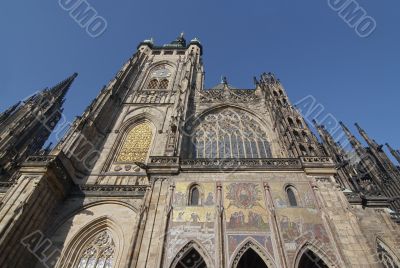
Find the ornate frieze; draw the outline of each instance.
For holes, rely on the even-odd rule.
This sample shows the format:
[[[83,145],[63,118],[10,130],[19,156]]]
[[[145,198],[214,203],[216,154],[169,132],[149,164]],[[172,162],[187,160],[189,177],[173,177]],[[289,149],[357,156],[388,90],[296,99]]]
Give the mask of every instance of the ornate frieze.
[[[77,185],[77,186],[72,193],[73,195],[94,196],[127,196],[140,197],[144,196],[148,186],[144,185],[105,185],[95,184],[97,185],[91,184],[93,185]]]
[[[136,92],[134,96],[133,97],[132,103],[152,103],[156,104],[163,103],[169,103],[171,99],[175,96],[175,92],[168,90],[163,90],[157,89],[155,90],[144,90]]]
[[[299,159],[282,159],[273,158],[269,159],[199,159],[181,160],[181,170],[187,170],[206,169],[215,171],[236,170],[301,170],[302,166]]]
[[[255,90],[245,89],[231,89],[227,90],[217,89],[211,89],[209,90],[203,90],[199,91],[200,101],[203,103],[215,103],[217,102],[224,103],[228,102],[233,103],[251,103],[260,101],[260,97],[255,94]]]

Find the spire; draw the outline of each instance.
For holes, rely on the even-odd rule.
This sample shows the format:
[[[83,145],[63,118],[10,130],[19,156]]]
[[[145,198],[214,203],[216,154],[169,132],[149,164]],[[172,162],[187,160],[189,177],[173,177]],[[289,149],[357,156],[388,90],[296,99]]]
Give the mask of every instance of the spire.
[[[368,136],[366,132],[360,127],[358,123],[355,123],[356,128],[357,126],[358,131],[360,134],[368,144],[370,147],[374,147],[375,149],[379,149],[379,145],[372,139]]]
[[[393,158],[394,156],[399,163],[400,163],[400,151],[398,150],[393,149],[387,142],[386,145],[390,151],[393,156]]]
[[[343,149],[338,142],[335,141],[335,140],[330,133],[326,129],[323,125],[319,125],[315,119],[313,119],[313,123],[319,134],[323,142],[323,146],[332,153],[334,154],[336,160],[340,160],[337,158],[339,157],[343,158],[345,153]],[[340,159],[341,162],[344,159]]]
[[[39,153],[51,133],[61,118],[62,111],[62,106],[65,100],[64,98],[77,75],[76,73],[49,89],[46,89],[31,96],[20,105],[15,105],[8,110],[8,113],[12,113],[0,124],[0,174],[0,180],[8,180],[12,179],[19,166],[28,156]]]
[[[48,91],[50,95],[54,97],[54,99],[56,99],[62,101],[67,93],[71,85],[75,79],[78,75],[76,72],[69,77],[58,84],[49,90]]]
[[[184,37],[184,33],[182,32],[176,39],[169,44],[164,45],[164,47],[183,48],[187,47],[186,46],[186,41]]]
[[[360,151],[358,150],[364,151],[364,148],[360,142],[355,137],[346,126],[343,122],[340,121],[339,123],[341,126],[346,135],[354,149],[356,149],[356,151]]]
[[[12,106],[2,113],[0,115],[0,124],[6,119],[20,106],[21,102],[22,101],[18,101],[17,103]]]

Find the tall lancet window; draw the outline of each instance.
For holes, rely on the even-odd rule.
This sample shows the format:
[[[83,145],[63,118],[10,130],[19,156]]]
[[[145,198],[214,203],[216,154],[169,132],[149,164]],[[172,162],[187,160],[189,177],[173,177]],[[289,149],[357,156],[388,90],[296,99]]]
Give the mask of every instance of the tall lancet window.
[[[142,162],[142,163],[146,162],[149,150],[152,140],[153,136],[152,129],[149,123],[145,122],[140,124],[139,124],[132,128],[126,136],[117,158],[117,162],[127,162],[131,163],[138,162]]]
[[[115,244],[109,231],[104,230],[100,233],[90,240],[88,242],[81,254],[79,258],[78,268],[109,268],[113,267],[115,254]]]
[[[294,187],[289,186],[286,190],[289,203],[290,206],[293,207],[297,207],[298,205],[296,196],[295,191],[293,188]]]
[[[271,157],[271,151],[265,130],[262,127],[254,118],[252,115],[242,110],[228,108],[213,113],[207,114],[201,121],[199,125],[195,128],[192,140],[194,147],[194,158],[267,158]]]

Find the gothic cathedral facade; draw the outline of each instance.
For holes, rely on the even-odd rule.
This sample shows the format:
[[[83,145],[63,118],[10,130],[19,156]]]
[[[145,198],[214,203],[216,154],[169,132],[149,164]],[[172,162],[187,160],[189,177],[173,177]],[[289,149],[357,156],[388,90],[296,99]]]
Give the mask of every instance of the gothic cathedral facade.
[[[280,81],[268,72],[254,79],[254,89],[240,89],[232,87],[226,79],[211,89],[204,89],[203,47],[197,38],[188,42],[181,36],[169,44],[158,46],[149,39],[139,44],[137,52],[128,60],[110,83],[106,85],[81,116],[77,117],[65,135],[53,149],[28,156],[11,179],[1,181],[0,238],[0,267],[91,267],[170,268],[193,267],[222,268],[304,268],[347,267],[400,268],[400,235],[399,220],[400,172],[376,143],[359,127],[369,143],[365,148],[342,123],[344,132],[358,156],[357,167],[348,160],[346,153],[321,124],[314,122],[321,137],[317,138],[297,109],[293,107]],[[55,90],[60,96],[70,85],[75,75]],[[399,152],[392,149],[393,156],[400,158]]]

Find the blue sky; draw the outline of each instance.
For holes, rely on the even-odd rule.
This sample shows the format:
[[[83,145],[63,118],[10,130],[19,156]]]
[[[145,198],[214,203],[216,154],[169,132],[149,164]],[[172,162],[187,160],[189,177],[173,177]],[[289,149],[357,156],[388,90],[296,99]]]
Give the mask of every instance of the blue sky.
[[[358,2],[377,23],[376,31],[367,38],[360,38],[329,6],[327,0],[296,1],[280,0],[230,1],[185,1],[181,0],[163,1],[88,1],[108,23],[106,32],[94,40],[60,7],[57,0],[28,1],[14,0],[0,3],[0,26],[2,38],[0,44],[0,78],[0,111],[37,90],[54,84],[75,72],[80,73],[68,95],[64,113],[71,120],[82,112],[103,86],[111,80],[125,61],[135,52],[137,44],[142,40],[153,36],[158,44],[168,43],[184,30],[187,39],[199,37],[204,47],[204,60],[206,71],[206,85],[211,86],[219,82],[221,75],[226,75],[233,86],[249,88],[253,86],[252,77],[271,70],[282,80],[292,102],[297,101],[308,95],[313,95],[317,101],[325,106],[327,112],[348,124],[354,130],[353,123],[357,122],[380,143],[389,142],[396,148],[400,147],[398,136],[400,125],[398,120],[399,100],[398,72],[400,68],[400,39],[398,31],[400,2],[393,0],[383,2],[359,0]]]

